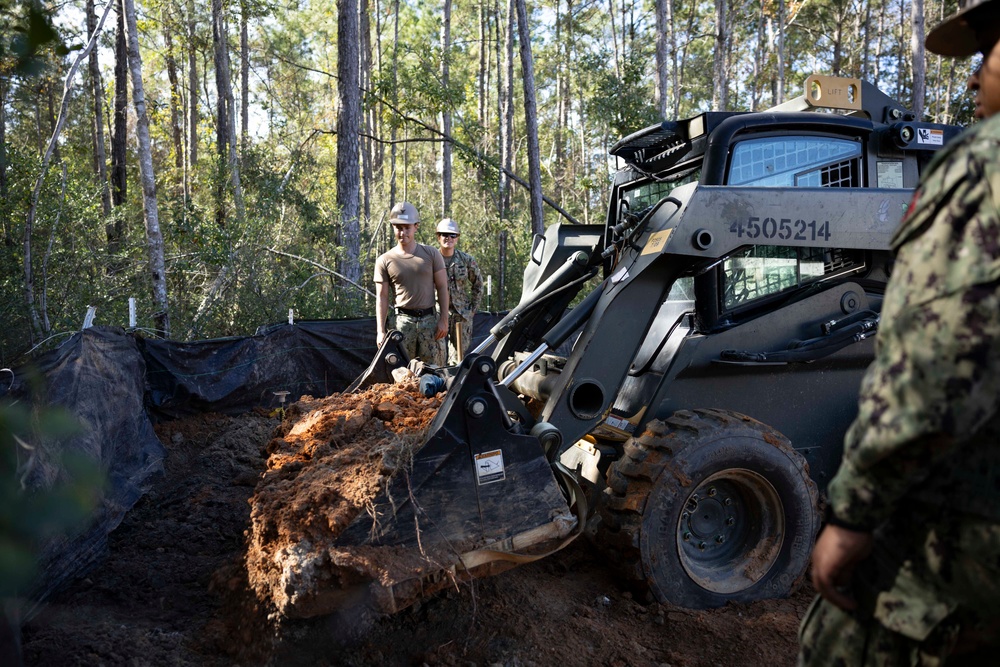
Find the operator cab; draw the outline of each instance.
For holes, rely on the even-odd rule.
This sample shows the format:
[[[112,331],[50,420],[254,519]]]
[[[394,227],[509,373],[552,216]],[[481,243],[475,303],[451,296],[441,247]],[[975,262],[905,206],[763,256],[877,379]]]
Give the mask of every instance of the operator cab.
[[[934,151],[960,131],[955,127],[914,121],[914,115],[868,83],[859,80],[813,75],[806,80],[806,94],[764,112],[709,112],[682,121],[666,121],[630,135],[613,146],[610,153],[627,164],[615,177],[604,237],[610,241],[623,217],[642,218],[680,187],[692,183],[733,187],[913,189]],[[697,328],[706,331],[724,328],[767,311],[770,303],[783,302],[794,293],[836,280],[863,280],[880,292],[888,276],[890,261],[888,251],[875,258],[872,251],[834,247],[829,225],[821,221],[768,217],[736,223],[732,231],[749,242],[723,257],[717,256],[696,264],[688,274],[675,282],[657,316],[677,321],[680,314],[694,310],[697,298]],[[809,247],[781,244],[781,240],[810,241]],[[611,260],[605,266],[606,276],[611,270]]]

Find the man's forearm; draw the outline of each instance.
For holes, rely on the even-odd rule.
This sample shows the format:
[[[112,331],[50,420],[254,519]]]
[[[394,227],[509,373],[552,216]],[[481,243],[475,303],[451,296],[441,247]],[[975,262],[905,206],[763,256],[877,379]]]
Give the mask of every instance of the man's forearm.
[[[388,295],[380,283],[377,291],[376,308],[376,316],[377,340],[380,344],[385,332],[386,322],[388,314],[389,304]]]

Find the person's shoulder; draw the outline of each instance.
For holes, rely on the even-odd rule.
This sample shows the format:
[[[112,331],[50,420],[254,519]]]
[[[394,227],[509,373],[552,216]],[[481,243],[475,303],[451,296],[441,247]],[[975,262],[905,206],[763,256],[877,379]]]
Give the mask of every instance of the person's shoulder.
[[[1000,171],[1000,113],[968,129],[956,138],[931,165],[921,188],[922,194],[928,198],[941,200],[961,186],[966,189],[988,184],[982,182],[984,175],[994,174]]]
[[[426,255],[433,257],[434,253],[440,255],[440,250],[436,247],[431,245],[420,243],[416,243],[417,247],[419,251]]]
[[[964,147],[967,158],[974,160],[984,165],[1000,166],[1000,153],[997,152],[1000,145],[1000,114],[997,114],[982,122],[968,133]]]

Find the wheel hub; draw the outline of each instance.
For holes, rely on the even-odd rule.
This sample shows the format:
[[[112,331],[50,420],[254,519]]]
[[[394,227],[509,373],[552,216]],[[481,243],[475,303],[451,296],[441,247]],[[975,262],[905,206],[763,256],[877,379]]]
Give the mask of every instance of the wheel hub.
[[[784,535],[784,511],[777,492],[765,478],[749,470],[729,469],[709,477],[690,494],[678,521],[678,548],[681,565],[693,581],[707,590],[722,594],[731,594],[748,588],[764,577],[779,555]]]

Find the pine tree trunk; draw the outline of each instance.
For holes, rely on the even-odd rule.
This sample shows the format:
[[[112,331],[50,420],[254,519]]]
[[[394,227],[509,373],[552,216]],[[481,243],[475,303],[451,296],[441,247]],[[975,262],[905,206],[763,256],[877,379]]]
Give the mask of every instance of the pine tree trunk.
[[[359,75],[359,21],[357,0],[337,0],[338,26],[337,34],[338,54],[338,83],[337,150],[336,174],[337,182],[337,204],[340,212],[344,254],[339,271],[354,283],[361,280],[360,254],[359,184],[359,138],[362,111]]]
[[[103,96],[98,56],[98,48],[93,48],[89,56],[89,69],[93,107],[93,120],[94,170],[101,192],[102,212],[105,217],[109,216],[111,212],[111,202],[108,182],[106,162],[107,158],[104,133]],[[88,37],[92,37],[97,27],[97,20],[94,8],[94,0],[87,0],[86,7]],[[5,192],[0,199],[6,199]]]
[[[111,141],[111,195],[113,207],[117,208],[125,204],[127,195],[127,182],[126,165],[127,143],[128,68],[125,29],[125,21],[123,0],[117,0],[118,21],[116,31],[114,79],[114,102],[113,129]],[[107,223],[106,230],[109,254],[115,254],[123,236],[122,216],[116,216],[116,221]]]
[[[924,0],[912,0],[911,11],[912,23],[911,42],[913,77],[913,100],[912,109],[917,119],[922,121],[924,113],[926,82],[926,64],[925,37]]]
[[[375,134],[375,119],[370,108],[364,107],[363,114],[364,135],[361,139],[362,184],[362,216],[364,220],[371,220],[371,191],[374,179],[373,160],[373,138]],[[372,76],[372,63],[371,30],[368,0],[360,0],[359,5],[360,55],[361,59],[360,70],[360,85],[362,96],[367,91],[371,90]]]
[[[689,40],[685,40],[681,49],[678,82],[676,88],[678,91],[685,81],[685,71],[687,62],[688,48],[691,42]],[[690,11],[687,20],[686,33],[691,35],[694,29],[697,11],[697,3],[692,3]],[[675,106],[673,118],[678,118],[680,115],[680,95],[676,94],[674,98],[675,102]]]
[[[842,56],[844,36],[843,25],[844,27],[843,16],[840,14],[835,22],[834,39],[834,47],[832,56],[831,71],[832,76],[838,77],[841,76],[842,64]]]
[[[217,140],[219,167],[219,178],[217,188],[217,207],[216,218],[219,225],[224,226],[226,218],[224,196],[225,175],[229,176],[238,219],[241,223],[245,217],[237,151],[237,142],[235,126],[235,103],[231,85],[231,74],[228,47],[227,28],[221,0],[213,0],[212,4],[217,94],[218,102],[217,131]]]
[[[393,21],[393,27],[392,76],[392,102],[394,108],[398,108],[398,73],[399,29],[399,0],[394,0]],[[396,140],[397,136],[396,125],[392,124],[390,132],[390,204],[394,204],[396,200]]]
[[[713,66],[713,110],[720,111],[728,110],[728,79],[726,69],[726,55],[728,51],[728,42],[729,38],[727,16],[727,0],[715,0],[716,22],[715,44]]]
[[[223,41],[225,37],[220,33],[221,24],[222,4],[221,0],[211,0],[214,65],[216,81],[216,132],[215,221],[218,226],[224,227],[227,220],[227,212],[225,196],[225,182],[229,135],[229,107],[224,84],[224,55],[226,47]]]
[[[537,109],[529,28],[525,0],[515,0],[524,97],[525,125],[528,159],[530,194],[531,228],[534,234],[544,234],[543,205],[538,132]]]
[[[757,25],[756,44],[758,57],[753,59],[752,67],[751,96],[750,111],[759,111],[762,84],[765,78],[764,73],[769,56],[769,45],[767,44],[765,27],[767,21],[766,6],[762,3],[757,16]]]
[[[153,289],[153,300],[158,310],[154,316],[156,327],[168,338],[170,333],[164,254],[164,245],[159,223],[157,198],[148,120],[144,92],[135,9],[133,0],[123,0],[128,38],[128,61],[131,72],[134,105],[136,116],[136,133],[138,141],[138,158],[143,197],[146,238]]]
[[[478,34],[478,70],[476,75],[477,95],[477,119],[484,132],[484,137],[489,137],[488,97],[487,92],[490,59],[489,54],[489,43],[487,36],[491,34],[492,30],[484,0],[479,0],[477,9],[479,21]],[[477,166],[477,184],[481,189],[485,179],[484,165],[481,161]]]
[[[171,135],[174,151],[174,162],[178,175],[183,174],[184,164],[183,131],[181,120],[181,95],[177,70],[171,23],[165,9],[161,15],[164,34],[164,42],[166,49],[165,60],[170,90],[170,121]],[[183,192],[183,182],[180,188]]]
[[[877,88],[880,88],[881,63],[886,15],[886,0],[880,0],[880,6],[876,41],[873,66],[873,74],[871,83]]]
[[[244,0],[241,4],[240,23],[240,56],[241,110],[240,149],[241,153],[245,151],[247,146],[249,103],[249,62],[248,15],[247,4]]]
[[[668,39],[667,32],[669,28],[669,13],[668,6],[672,0],[656,0],[655,5],[656,32],[655,53],[657,107],[660,118],[666,118],[668,106],[667,99],[668,75]]]
[[[778,0],[777,39],[777,53],[775,94],[772,101],[774,105],[780,104],[784,101],[785,87],[785,35],[786,25],[785,8],[786,10],[785,0]]]
[[[513,39],[515,10],[514,6],[515,0],[508,0],[505,21],[503,77],[503,82],[501,86],[500,112],[501,124],[501,163],[503,168],[499,177],[499,196],[500,220],[508,220],[511,203],[511,188],[510,180],[506,173],[513,173]]]
[[[870,68],[871,26],[871,7],[872,3],[870,1],[865,3],[865,12],[863,28],[864,33],[859,71],[859,77],[866,80],[868,79]]]
[[[567,183],[576,183],[578,161],[574,159],[575,152],[573,144],[571,128],[573,115],[573,76],[576,71],[576,38],[573,0],[567,0],[567,25],[565,41],[565,65],[566,69],[565,86],[565,105],[564,112],[566,116],[564,124],[567,133],[565,155],[566,164],[565,177]],[[578,189],[573,188],[569,194],[575,194],[578,202],[580,199]],[[581,114],[577,114],[579,121],[582,114],[582,109]],[[582,123],[579,131],[583,132]]]
[[[188,112],[189,116],[188,125],[189,134],[188,145],[188,164],[189,170],[193,170],[198,161],[198,134],[199,112],[199,83],[195,43],[196,37],[196,29],[195,6],[193,0],[188,0],[187,8],[188,16],[187,34],[188,42]]]
[[[489,121],[487,113],[488,106],[487,81],[490,60],[489,55],[489,45],[488,36],[491,30],[488,14],[485,4],[485,0],[480,0],[478,5],[479,25],[478,33],[479,59],[477,75],[477,87],[478,121],[485,131],[489,129]]]
[[[452,201],[452,146],[450,142],[452,131],[452,116],[447,103],[441,115],[442,130],[445,136],[445,140],[442,144],[442,192],[441,213],[444,218],[450,216]],[[441,72],[441,80],[442,88],[447,92],[449,85],[449,73],[451,41],[451,22],[452,0],[444,0],[441,33],[441,49],[442,53]]]
[[[613,55],[613,61],[616,78],[620,81],[622,79],[620,47],[618,41],[618,34],[615,19],[615,11],[614,0],[608,0],[608,16],[610,23],[610,32],[612,37]]]

